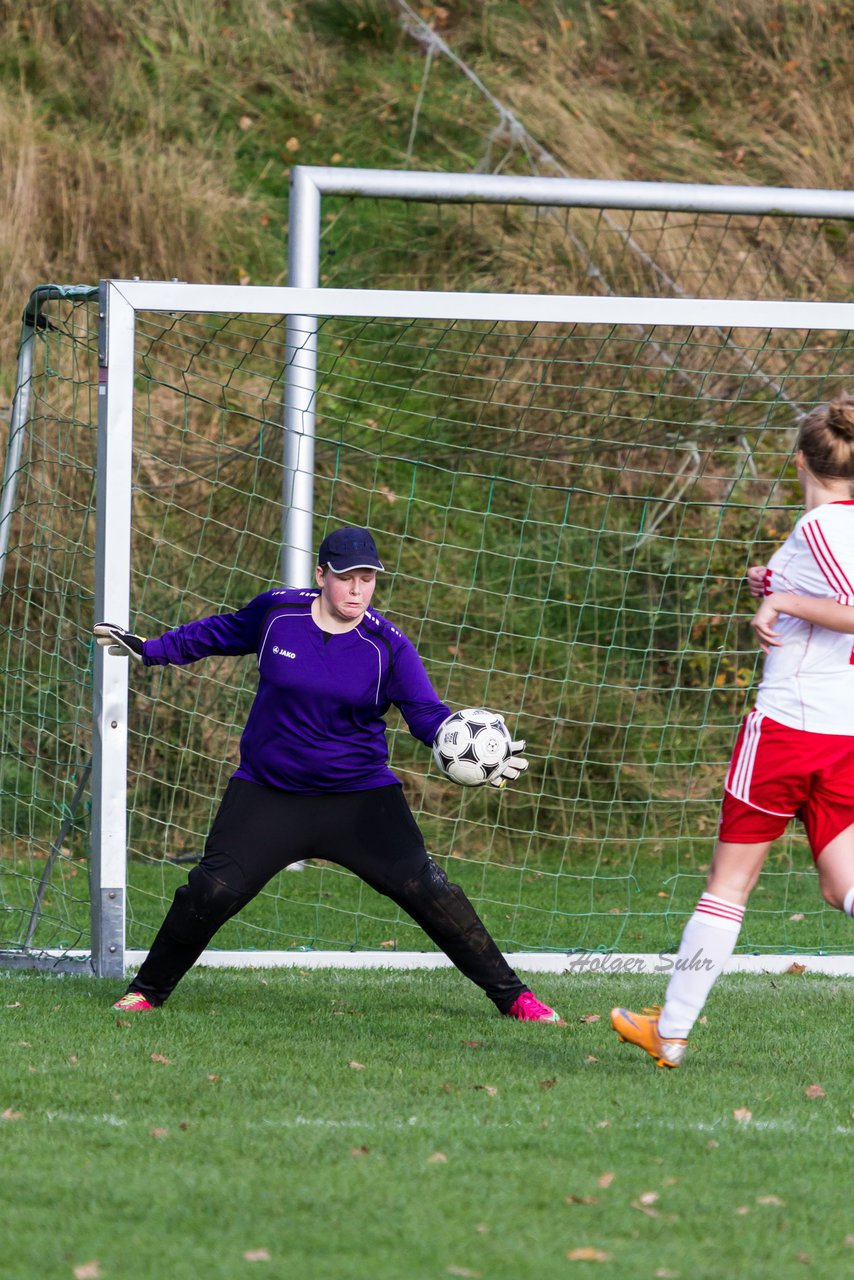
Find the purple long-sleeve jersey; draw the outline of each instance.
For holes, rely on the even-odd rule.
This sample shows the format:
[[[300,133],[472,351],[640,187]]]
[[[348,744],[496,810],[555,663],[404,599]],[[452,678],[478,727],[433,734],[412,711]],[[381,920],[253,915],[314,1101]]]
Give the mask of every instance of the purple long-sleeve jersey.
[[[451,712],[434,691],[417,651],[407,637],[382,616],[369,610],[355,628],[342,634],[324,634],[311,617],[311,604],[318,591],[285,589],[265,592],[236,612],[211,616],[179,627],[143,644],[144,665],[184,665],[211,655],[257,654],[259,684],[240,743],[240,764],[234,776],[269,787],[305,793],[367,790],[400,782],[389,767],[384,716],[393,703],[399,708],[413,736],[431,746],[439,725]]]

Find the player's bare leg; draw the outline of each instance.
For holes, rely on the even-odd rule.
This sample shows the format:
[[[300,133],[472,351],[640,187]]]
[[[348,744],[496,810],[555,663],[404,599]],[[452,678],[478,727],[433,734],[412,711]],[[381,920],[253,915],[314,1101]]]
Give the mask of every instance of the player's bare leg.
[[[734,951],[740,929],[746,902],[758,878],[772,842],[737,844],[719,841],[716,845],[705,891],[685,928],[662,1010],[639,1014],[627,1009],[613,1009],[611,1016],[612,1025],[622,1041],[634,1044],[649,1053],[660,1067],[679,1067],[684,1057],[687,1040],[713,986]]]
[[[829,904],[850,916],[854,916],[854,823],[841,832],[823,848],[817,857],[816,863],[822,895]]]

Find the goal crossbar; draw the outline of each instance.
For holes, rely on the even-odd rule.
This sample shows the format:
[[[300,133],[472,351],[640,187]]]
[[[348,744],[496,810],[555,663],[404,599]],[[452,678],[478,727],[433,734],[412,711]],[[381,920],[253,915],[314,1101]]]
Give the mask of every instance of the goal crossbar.
[[[212,285],[169,282],[108,281],[107,306],[115,309],[120,299],[130,310],[241,313],[322,318],[326,316],[487,321],[517,321],[523,323],[690,326],[716,328],[772,328],[845,330],[851,327],[852,304],[835,302],[792,302],[773,300],[595,297],[578,295],[463,293],[447,293],[430,291],[323,289],[263,286]]]

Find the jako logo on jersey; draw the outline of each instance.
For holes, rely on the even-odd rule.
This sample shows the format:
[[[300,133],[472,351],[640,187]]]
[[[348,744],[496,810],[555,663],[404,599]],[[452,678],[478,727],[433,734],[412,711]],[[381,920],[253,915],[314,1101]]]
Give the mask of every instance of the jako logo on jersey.
[[[296,659],[296,653],[278,646],[273,646],[273,654],[291,659]]]

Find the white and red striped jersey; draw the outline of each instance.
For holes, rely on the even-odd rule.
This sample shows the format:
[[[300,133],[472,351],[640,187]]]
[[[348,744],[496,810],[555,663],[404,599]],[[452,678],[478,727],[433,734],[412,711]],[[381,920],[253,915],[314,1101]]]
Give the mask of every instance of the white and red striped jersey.
[[[854,735],[854,635],[836,632],[781,613],[775,626],[782,643],[767,654],[755,704],[758,710],[784,725],[810,732]],[[802,516],[785,542],[772,556],[765,577],[765,593],[779,592],[832,599],[854,609],[854,500],[823,504]]]

